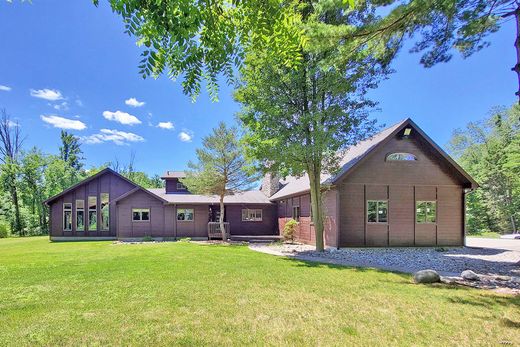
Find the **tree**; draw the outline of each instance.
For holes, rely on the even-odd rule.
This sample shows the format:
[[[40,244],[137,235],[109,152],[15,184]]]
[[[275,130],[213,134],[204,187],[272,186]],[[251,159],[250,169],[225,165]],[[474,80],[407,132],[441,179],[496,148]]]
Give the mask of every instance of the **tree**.
[[[440,62],[448,62],[452,57],[452,47],[457,50],[466,58],[490,45],[486,38],[490,34],[497,31],[503,23],[513,17],[516,23],[516,37],[515,45],[517,61],[512,70],[516,72],[518,79],[519,89],[516,93],[520,100],[520,1],[516,0],[440,0],[436,1],[426,0],[356,0],[357,6],[369,6],[390,8],[391,10],[376,23],[360,26],[353,32],[347,34],[344,39],[355,40],[361,44],[371,41],[384,41],[393,40],[403,42],[403,39],[420,34],[420,38],[415,43],[411,51],[416,53],[424,52],[419,62],[426,67],[430,67]]]
[[[303,60],[297,69],[290,69],[273,63],[271,57],[260,51],[248,56],[241,71],[242,84],[238,86],[235,97],[243,106],[239,118],[247,130],[245,138],[248,155],[257,160],[262,171],[295,176],[309,175],[312,215],[316,237],[316,249],[320,251],[324,249],[323,229],[324,219],[321,178],[323,174],[337,172],[342,151],[346,148],[375,131],[375,122],[368,120],[367,110],[376,104],[365,98],[366,91],[377,86],[378,81],[389,73],[388,64],[394,56],[397,43],[388,42],[381,46],[369,44],[360,47],[353,41],[345,41],[341,37],[361,23],[369,26],[376,18],[367,8],[352,12],[340,1],[301,4],[300,8],[302,20],[309,41],[306,49],[302,51]]]
[[[14,209],[14,223],[12,223],[12,229],[20,235],[23,235],[23,227],[20,212],[20,204],[18,190],[19,158],[21,153],[21,149],[23,141],[21,134],[19,123],[11,121],[10,117],[5,109],[1,109],[0,128],[0,163],[2,164],[1,171],[1,180],[4,186],[10,195]]]
[[[40,150],[35,147],[33,147],[30,151],[24,154],[21,160],[20,170],[21,174],[21,187],[22,199],[24,206],[28,207],[29,220],[34,222],[27,223],[27,233],[39,233],[46,229],[46,212],[42,203],[45,199],[45,187],[44,174],[47,163],[47,158]]]
[[[166,72],[169,78],[176,79],[182,75],[184,79],[182,84],[185,93],[195,97],[200,93],[201,80],[205,79],[211,96],[216,100],[218,89],[217,79],[220,73],[230,81],[233,80],[234,66],[239,66],[243,57],[250,49],[262,49],[269,52],[278,62],[287,66],[292,66],[298,62],[300,46],[305,43],[298,26],[299,18],[293,8],[298,5],[298,1],[270,0],[243,0],[239,1],[217,0],[188,0],[184,1],[154,0],[137,1],[133,0],[108,0],[113,11],[120,15],[123,19],[127,33],[136,37],[138,45],[145,47],[139,67],[141,75],[145,78],[149,76],[157,77]],[[98,6],[99,0],[93,0],[94,5]]]
[[[76,171],[80,171],[83,167],[83,153],[80,145],[79,138],[63,130],[61,132],[61,140],[62,144],[59,149],[60,151],[60,158]]]
[[[220,211],[219,224],[223,240],[226,240],[226,231],[224,225],[224,216],[225,212],[224,197],[249,188],[256,178],[246,171],[247,163],[243,155],[241,146],[237,137],[238,129],[234,127],[229,128],[221,121],[218,127],[213,129],[212,134],[203,138],[203,147],[196,150],[198,163],[189,162],[188,165],[187,177],[180,181],[189,189],[187,190],[196,194],[211,195],[218,195],[220,207]]]
[[[468,228],[470,232],[478,232],[486,230],[506,232],[511,231],[518,231],[518,222],[520,218],[520,160],[520,145],[520,106],[516,105],[507,110],[502,108],[493,110],[491,116],[481,122],[470,122],[464,130],[457,129],[454,133],[450,142],[450,149],[453,154],[462,165],[481,185],[479,189],[468,196]]]

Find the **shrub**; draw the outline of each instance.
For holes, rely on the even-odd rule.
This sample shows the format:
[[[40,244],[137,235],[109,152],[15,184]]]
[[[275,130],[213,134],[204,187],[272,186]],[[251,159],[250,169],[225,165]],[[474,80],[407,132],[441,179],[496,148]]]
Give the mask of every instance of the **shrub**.
[[[182,242],[190,242],[191,240],[191,238],[187,237],[183,237],[185,238],[181,238],[177,241]]]
[[[152,242],[153,240],[153,238],[149,235],[147,235],[143,237],[142,241],[145,242]]]
[[[293,242],[294,240],[294,236],[298,222],[293,219],[289,219],[291,220],[287,221],[283,229],[283,236],[285,241],[288,241]]]
[[[0,238],[6,238],[10,236],[10,228],[8,223],[3,221],[0,221]]]

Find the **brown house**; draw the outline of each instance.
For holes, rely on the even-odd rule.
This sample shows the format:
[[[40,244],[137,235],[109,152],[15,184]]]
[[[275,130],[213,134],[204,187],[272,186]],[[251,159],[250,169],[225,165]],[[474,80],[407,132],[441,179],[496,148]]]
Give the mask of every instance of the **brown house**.
[[[412,121],[407,119],[348,149],[341,160],[341,168],[337,174],[322,176],[326,217],[325,224],[325,239],[327,247],[378,246],[463,246],[465,229],[465,194],[477,187],[477,183]],[[216,226],[219,214],[218,198],[192,194],[178,180],[184,176],[183,172],[169,171],[162,177],[165,181],[165,189],[146,189],[138,186],[110,169],[106,169],[46,201],[51,210],[50,233],[51,240],[137,238],[148,236],[155,238],[208,238],[208,231]],[[281,180],[267,174],[259,189],[225,197],[225,217],[231,236],[264,236],[280,234],[287,220],[294,219],[299,222],[296,237],[300,242],[315,243],[315,237],[311,216],[308,176]]]

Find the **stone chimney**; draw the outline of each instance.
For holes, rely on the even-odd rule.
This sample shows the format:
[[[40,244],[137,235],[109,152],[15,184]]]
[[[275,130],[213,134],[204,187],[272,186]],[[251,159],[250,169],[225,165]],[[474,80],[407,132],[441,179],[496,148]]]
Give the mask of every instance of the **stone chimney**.
[[[270,197],[276,193],[280,188],[280,179],[278,175],[276,174],[268,173],[263,177],[260,190],[268,197]]]

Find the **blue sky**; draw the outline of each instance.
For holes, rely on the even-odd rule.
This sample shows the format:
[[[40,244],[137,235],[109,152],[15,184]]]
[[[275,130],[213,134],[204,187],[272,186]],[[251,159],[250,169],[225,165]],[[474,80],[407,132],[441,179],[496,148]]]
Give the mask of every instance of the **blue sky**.
[[[85,142],[83,148],[88,166],[101,164],[118,158],[122,162],[128,161],[131,151],[135,151],[137,169],[151,173],[161,173],[168,169],[183,169],[189,159],[193,159],[201,138],[222,120],[232,124],[239,107],[233,101],[230,88],[223,84],[218,103],[212,103],[205,92],[193,104],[190,98],[182,94],[180,83],[175,83],[165,78],[143,80],[138,74],[139,49],[135,44],[135,39],[124,34],[122,20],[110,11],[106,1],[102,0],[99,8],[94,7],[90,0],[33,0],[32,4],[0,0],[0,107],[5,107],[14,119],[19,121],[27,138],[25,147],[36,145],[48,153],[58,153],[60,127],[66,127]],[[514,64],[514,29],[511,21],[491,37],[492,46],[465,61],[456,54],[451,62],[426,69],[419,65],[419,56],[403,50],[393,65],[396,72],[369,95],[379,102],[379,110],[371,113],[380,123],[388,125],[410,116],[438,143],[443,146],[447,143],[454,128],[462,127],[469,121],[482,119],[494,105],[508,106],[515,102],[516,78],[510,69]]]

